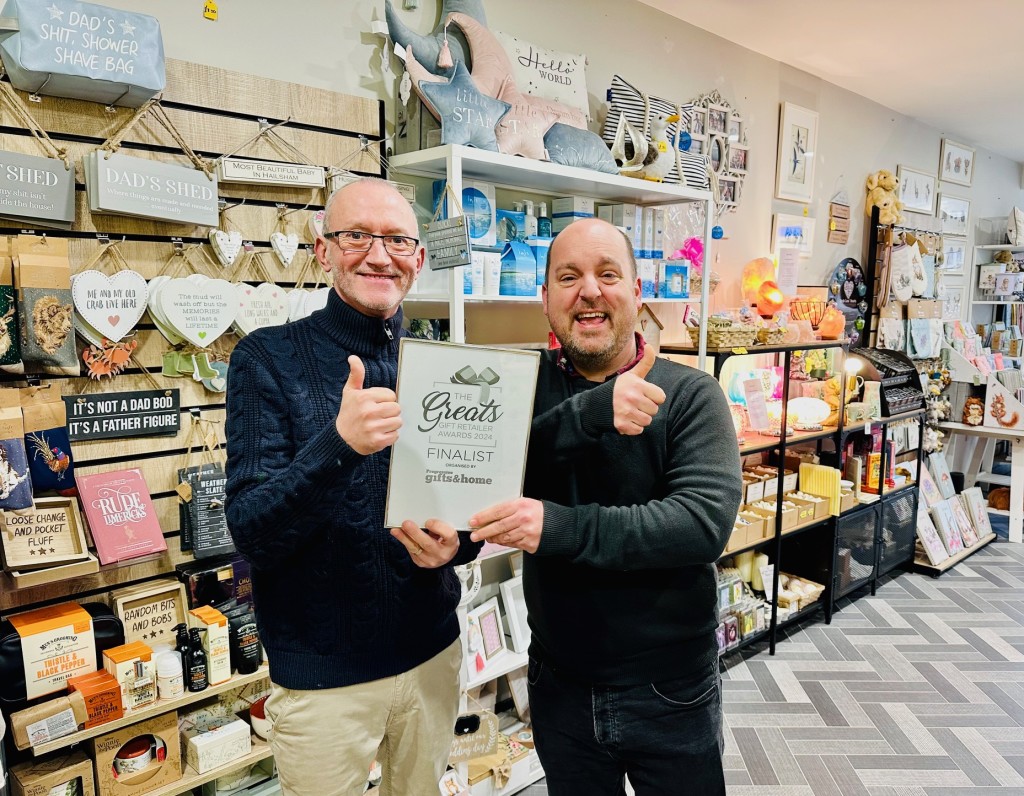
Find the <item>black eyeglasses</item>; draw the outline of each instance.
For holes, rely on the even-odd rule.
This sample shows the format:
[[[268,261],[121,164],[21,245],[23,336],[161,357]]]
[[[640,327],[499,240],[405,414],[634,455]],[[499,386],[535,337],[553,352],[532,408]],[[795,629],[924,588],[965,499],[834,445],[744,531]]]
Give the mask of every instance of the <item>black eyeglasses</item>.
[[[356,230],[341,230],[337,231],[324,233],[323,237],[327,239],[334,239],[340,248],[346,251],[359,252],[366,252],[370,250],[374,239],[380,239],[385,249],[389,254],[397,256],[406,256],[414,254],[420,242],[417,238],[399,235],[378,235]]]

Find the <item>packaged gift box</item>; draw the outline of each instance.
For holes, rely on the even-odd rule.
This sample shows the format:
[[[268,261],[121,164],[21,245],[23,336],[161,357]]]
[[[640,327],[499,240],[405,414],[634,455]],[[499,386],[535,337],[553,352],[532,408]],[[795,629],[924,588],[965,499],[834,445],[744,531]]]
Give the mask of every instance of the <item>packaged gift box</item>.
[[[11,778],[12,796],[53,796],[57,794],[73,794],[77,796],[95,796],[92,763],[81,751],[73,751],[22,763],[11,767]]]
[[[95,738],[91,743],[96,783],[99,796],[140,796],[181,779],[182,773],[180,741],[177,714],[172,711],[147,720],[136,723]]]

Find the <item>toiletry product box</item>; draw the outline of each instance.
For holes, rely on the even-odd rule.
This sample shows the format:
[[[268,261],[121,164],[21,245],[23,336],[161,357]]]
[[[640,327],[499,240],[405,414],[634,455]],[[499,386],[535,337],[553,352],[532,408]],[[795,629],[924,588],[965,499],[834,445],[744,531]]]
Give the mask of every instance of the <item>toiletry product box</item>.
[[[81,796],[95,796],[95,790],[92,763],[83,752],[76,750],[18,764],[11,768],[11,796],[52,796],[53,792],[62,793],[69,792]],[[76,780],[76,785],[67,786]]]
[[[641,294],[642,298],[652,298],[656,297],[658,288],[657,267],[657,263],[651,259],[645,258],[637,258],[637,264],[638,274],[641,281]]]
[[[634,204],[615,204],[601,206],[598,210],[598,217],[624,230],[627,237],[632,243],[634,250],[642,249],[642,208]]]
[[[181,729],[181,738],[185,748],[186,763],[197,772],[201,774],[231,762],[250,753],[252,748],[250,725],[242,719],[237,719],[206,729],[194,726]]]
[[[646,207],[641,209],[642,216],[641,251],[642,258],[653,258],[654,240],[654,232],[655,224],[654,220],[655,208]]]
[[[536,265],[536,285],[538,289],[544,284],[548,258],[548,254],[553,238],[536,236],[529,236],[526,241],[534,257]]]
[[[11,730],[16,748],[22,751],[34,745],[46,743],[74,733],[84,728],[87,717],[85,702],[81,694],[73,693],[42,702],[12,714],[10,718]]]
[[[774,526],[769,530],[764,517],[753,512],[744,511],[739,512],[738,516],[751,523],[747,528],[746,544],[753,544],[758,542],[765,538],[774,534]]]
[[[595,216],[595,204],[593,199],[586,197],[563,197],[554,199],[552,207],[552,230],[554,234],[562,231],[572,222],[582,218],[590,218]]]
[[[92,740],[91,745],[98,796],[140,796],[179,780],[182,776],[181,752],[177,713],[172,711],[146,720],[120,728]],[[125,744],[140,736],[152,736],[156,746],[153,761],[142,771],[126,775],[117,775],[114,766],[114,758]]]
[[[87,716],[84,728],[91,728],[123,717],[123,706],[121,688],[116,679],[103,669],[102,671],[69,679],[68,684],[69,692],[77,692],[81,694],[86,706]]]
[[[525,211],[496,209],[496,242],[506,242],[510,240],[524,241],[526,234]]]
[[[9,617],[9,621],[19,635],[26,678],[26,692],[28,700],[65,690],[67,678],[79,674],[92,672],[97,669],[95,637],[91,615],[77,603],[64,603],[33,610]]]
[[[536,275],[537,269],[536,262],[530,247],[523,243],[516,241],[509,241],[501,255],[500,296],[536,297],[538,291]]]
[[[203,647],[207,656],[207,677],[209,685],[216,685],[231,679],[231,669],[228,622],[226,617],[215,608],[204,606],[190,611],[190,627],[202,629]]]
[[[664,298],[677,299],[689,298],[689,265],[683,262],[669,261],[661,261],[660,265],[661,275],[659,282],[659,296]]]

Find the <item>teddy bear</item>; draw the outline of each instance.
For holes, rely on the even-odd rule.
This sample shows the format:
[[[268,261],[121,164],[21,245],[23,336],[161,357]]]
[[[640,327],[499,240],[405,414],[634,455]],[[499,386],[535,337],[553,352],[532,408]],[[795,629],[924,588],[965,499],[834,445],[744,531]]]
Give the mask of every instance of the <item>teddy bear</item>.
[[[866,212],[869,217],[873,207],[877,206],[879,210],[879,223],[890,225],[899,223],[902,218],[901,211],[904,205],[898,199],[899,179],[889,171],[883,169],[868,177],[866,183],[867,194],[866,203]]]
[[[999,251],[994,254],[993,262],[1005,265],[1006,273],[1012,273],[1020,271],[1018,264],[1014,262],[1012,255],[1009,251]]]

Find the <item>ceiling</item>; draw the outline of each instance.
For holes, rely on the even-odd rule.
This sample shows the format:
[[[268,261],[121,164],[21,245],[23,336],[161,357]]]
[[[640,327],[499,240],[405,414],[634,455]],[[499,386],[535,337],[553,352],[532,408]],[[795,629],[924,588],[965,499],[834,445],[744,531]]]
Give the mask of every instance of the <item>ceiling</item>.
[[[651,0],[641,2],[744,47],[814,75],[934,127],[943,133],[1024,163],[1024,50],[1017,41],[1024,26],[1024,3],[1014,0],[856,0]]]

